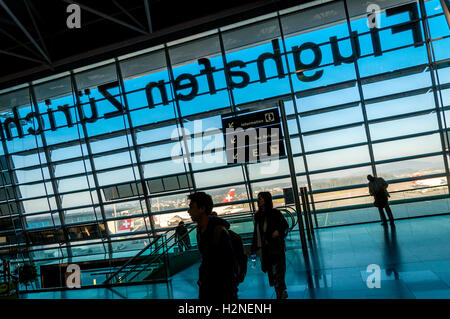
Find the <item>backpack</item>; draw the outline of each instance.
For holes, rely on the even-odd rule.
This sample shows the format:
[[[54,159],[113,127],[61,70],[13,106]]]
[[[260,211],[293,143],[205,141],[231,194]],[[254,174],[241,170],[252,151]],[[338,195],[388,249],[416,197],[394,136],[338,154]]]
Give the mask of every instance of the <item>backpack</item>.
[[[230,236],[233,250],[234,254],[234,261],[236,268],[237,272],[236,272],[238,284],[239,283],[243,282],[247,271],[247,256],[245,253],[242,238],[238,234],[231,230],[227,230],[224,226],[218,225],[215,230],[214,239],[216,243],[219,241],[220,232],[219,228],[227,231]]]
[[[390,197],[390,195],[387,190],[388,183],[385,182],[384,179],[380,178],[375,178],[374,183],[374,189],[375,195],[381,196],[385,196]]]

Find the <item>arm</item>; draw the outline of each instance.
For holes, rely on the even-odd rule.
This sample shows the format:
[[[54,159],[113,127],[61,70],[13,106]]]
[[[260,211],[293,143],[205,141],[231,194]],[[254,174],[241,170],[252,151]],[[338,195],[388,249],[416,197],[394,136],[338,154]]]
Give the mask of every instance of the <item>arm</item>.
[[[285,238],[287,234],[286,233],[288,229],[289,226],[286,220],[280,211],[277,210],[277,217],[275,229],[274,233],[272,233],[272,238],[276,238],[280,236],[282,240],[283,239]]]
[[[286,220],[282,214],[283,213],[279,212],[279,218],[280,218],[279,222],[280,234],[282,237],[283,240],[286,237],[289,226]]]
[[[372,197],[374,195],[373,192],[372,185],[370,182],[368,185],[369,191],[369,193]]]
[[[383,186],[384,191],[387,197],[390,197],[390,195],[387,189],[389,184],[382,178],[381,179]]]

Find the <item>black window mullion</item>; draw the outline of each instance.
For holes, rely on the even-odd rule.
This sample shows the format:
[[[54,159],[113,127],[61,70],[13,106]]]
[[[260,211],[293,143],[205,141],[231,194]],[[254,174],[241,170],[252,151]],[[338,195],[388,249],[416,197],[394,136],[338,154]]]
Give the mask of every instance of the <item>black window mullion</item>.
[[[64,212],[62,206],[62,200],[59,194],[58,186],[57,181],[55,177],[55,168],[52,164],[50,151],[47,145],[45,134],[42,130],[39,134],[41,138],[42,143],[48,169],[53,190],[53,196],[55,199],[58,214],[63,232],[64,239],[67,245],[67,249],[69,260],[72,256],[72,252],[70,246],[70,241],[68,233],[65,227],[65,219]],[[40,116],[40,113],[36,96],[34,91],[34,87],[30,84],[30,94],[32,101],[32,107],[34,110],[34,112]],[[51,208],[47,188],[44,182],[44,186],[47,194],[47,199],[50,210]],[[44,175],[42,169],[42,163],[41,165],[42,178],[44,179]],[[39,161],[41,161],[40,156],[38,151]],[[36,137],[36,145],[37,143],[37,135]],[[51,214],[52,218],[53,221],[53,214]]]
[[[19,219],[22,229],[19,233],[16,228],[13,217],[13,214],[10,206],[10,202],[8,194],[6,194],[6,201],[3,202],[8,206],[9,217],[13,226],[16,238],[19,238],[19,234],[23,234],[25,241],[25,248],[26,252],[31,246],[31,242],[26,234],[26,220],[23,214],[23,208],[18,200],[19,196],[18,197],[17,190],[15,186],[15,181],[14,172],[10,169],[13,164],[12,160],[8,153],[8,149],[6,144],[6,140],[2,138],[1,141],[5,158],[6,168],[5,168],[7,173],[10,177],[14,198],[11,202],[15,205]],[[16,258],[19,259],[19,249],[17,249]],[[22,260],[25,261],[23,254],[22,255]],[[16,242],[17,248],[20,243]],[[6,186],[5,191],[6,193]]]
[[[181,129],[182,133],[182,141],[187,152],[188,166],[188,170],[191,178],[190,182],[188,179],[188,185],[191,186],[190,184],[192,181],[192,187],[195,192],[196,190],[196,184],[193,172],[190,154],[190,149],[184,137],[185,131],[183,122],[183,118],[179,101],[175,96],[174,88],[171,85],[171,93],[173,97],[175,108],[175,114],[177,121],[178,125]],[[174,78],[173,69],[170,57],[169,49],[166,43],[164,48],[166,60],[166,64],[169,74],[170,83],[174,83]],[[186,172],[186,165],[183,159],[183,164],[185,167]],[[183,150],[183,147],[180,148]],[[179,141],[179,136],[178,139]],[[180,143],[181,145],[181,140]]]
[[[372,145],[372,141],[369,127],[366,107],[363,89],[362,86],[362,81],[358,66],[357,59],[353,59],[353,63],[355,70],[356,77],[356,81],[361,101],[361,108],[363,115],[364,122],[363,124],[365,129],[367,141],[368,142],[369,154],[371,163],[372,173],[375,176],[377,176],[374,154]],[[343,0],[344,10],[345,11],[347,28],[350,35],[352,33],[351,22],[350,16],[348,11],[347,0]],[[355,39],[351,38],[352,45]]]
[[[92,174],[94,181],[97,196],[101,215],[102,217],[102,223],[105,228],[105,235],[108,249],[104,248],[105,252],[107,250],[111,257],[112,250],[111,239],[108,233],[108,227],[106,221],[106,217],[103,205],[103,201],[100,190],[97,173],[95,167],[95,163],[93,157],[90,141],[88,137],[88,133],[85,122],[79,121],[81,123],[77,124],[80,125],[83,131],[83,138],[88,154],[87,154],[91,167]],[[74,73],[71,70],[71,81],[75,98],[76,98],[75,104],[80,107],[77,109],[81,109],[81,104],[79,93]],[[97,214],[95,208],[96,206],[93,200],[91,192],[90,193],[93,211],[97,219]],[[86,175],[87,180],[89,184],[88,176]],[[102,240],[103,246],[105,242]]]
[[[301,155],[303,161],[308,188],[309,193],[312,207],[315,225],[317,228],[318,224],[316,213],[314,199],[312,193],[312,185],[311,180],[309,174],[309,168],[307,159],[305,155],[305,149],[302,129],[300,124],[299,113],[299,106],[297,106],[297,98],[308,96],[312,90],[307,90],[295,93],[292,76],[295,74],[290,71],[288,57],[287,52],[284,56],[287,69],[290,88],[290,97],[292,101],[294,108],[295,117],[300,145],[301,149]],[[280,32],[281,40],[283,46],[283,50],[286,52],[286,48],[285,37],[282,24],[281,19],[279,12],[277,12],[277,20]],[[299,189],[293,189],[294,193],[296,197],[298,197]],[[293,178],[297,179],[297,173]],[[298,214],[302,214],[299,211]],[[300,220],[300,226],[302,223]],[[287,121],[287,117],[285,120]],[[287,128],[287,122],[286,125]]]
[[[450,170],[448,160],[448,149],[446,149],[445,145],[446,141],[449,148],[450,147],[448,134],[444,134],[444,128],[442,127],[441,114],[441,108],[445,107],[439,103],[443,101],[438,72],[438,68],[434,54],[434,49],[430,40],[431,36],[430,27],[428,22],[430,18],[426,18],[426,12],[425,5],[423,0],[419,0],[419,5],[421,14],[423,18],[422,20],[422,26],[424,31],[427,54],[428,60],[430,67],[430,74],[432,85],[433,95],[435,102],[436,115],[439,127],[440,132],[439,133],[441,142],[442,152],[446,174],[448,189],[448,194],[450,197]],[[446,123],[445,112],[442,109],[442,116],[445,125]],[[439,89],[439,96],[438,97],[438,87]]]
[[[126,94],[123,94],[124,107],[125,111],[125,115],[128,122],[129,127],[133,145],[131,147],[135,155],[136,160],[138,169],[139,177],[139,181],[137,181],[136,176],[135,177],[136,182],[140,182],[143,190],[147,212],[149,219],[151,231],[151,235],[155,236],[155,227],[153,219],[150,215],[151,211],[151,203],[148,196],[149,195],[147,186],[145,181],[145,177],[142,163],[140,157],[140,150],[138,149],[136,132],[135,132],[130,114],[128,102]],[[125,93],[125,88],[122,74],[120,64],[116,58],[116,68],[119,81],[120,90]],[[139,199],[139,203],[141,207],[141,215],[144,216],[142,205]],[[145,226],[149,237],[150,233],[148,232],[147,225],[144,220]],[[130,160],[132,160],[131,155],[131,149],[129,149],[130,155]],[[134,174],[134,167],[133,172]]]

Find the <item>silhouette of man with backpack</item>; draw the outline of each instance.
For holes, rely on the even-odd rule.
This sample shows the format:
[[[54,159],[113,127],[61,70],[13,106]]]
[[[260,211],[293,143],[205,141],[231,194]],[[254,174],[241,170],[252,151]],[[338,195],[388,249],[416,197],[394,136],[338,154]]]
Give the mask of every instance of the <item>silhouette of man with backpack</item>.
[[[226,301],[237,300],[237,287],[245,275],[247,261],[239,235],[229,230],[230,224],[224,219],[211,215],[213,206],[213,202],[211,196],[203,192],[197,192],[187,196],[190,201],[189,206],[189,214],[193,221],[197,223],[197,240],[199,249],[202,257],[202,261],[199,270],[199,299],[202,301],[218,301],[222,302]]]
[[[387,190],[388,184],[383,178],[379,177],[373,177],[372,175],[368,175],[367,178],[369,181],[368,186],[370,195],[374,196],[374,206],[378,208],[383,227],[384,226],[387,225],[387,220],[384,213],[383,209],[385,209],[389,219],[391,226],[394,226],[394,218],[391,210],[388,203],[388,198],[390,196]]]
[[[178,246],[181,253],[182,252],[184,246],[184,250],[189,250],[191,247],[190,239],[188,234],[188,230],[186,226],[183,221],[180,221],[178,225],[175,230],[176,237],[178,242]]]

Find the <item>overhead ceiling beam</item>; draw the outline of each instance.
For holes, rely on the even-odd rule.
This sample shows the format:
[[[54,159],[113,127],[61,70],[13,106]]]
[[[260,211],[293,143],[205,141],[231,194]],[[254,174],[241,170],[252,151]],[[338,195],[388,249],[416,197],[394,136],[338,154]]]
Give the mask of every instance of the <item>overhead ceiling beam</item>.
[[[11,52],[3,50],[0,50],[0,54],[3,54],[12,56],[23,59],[38,63],[39,64],[47,65],[44,61],[32,58],[18,54]]]
[[[152,30],[152,26],[150,12],[149,4],[149,0],[143,0],[145,5],[145,9],[148,25],[149,31],[150,33],[154,32]]]
[[[9,8],[3,0],[0,0],[0,4],[13,20],[16,24],[22,31],[32,43],[44,58],[50,66],[52,64],[49,58],[38,44],[18,19]]]
[[[70,0],[61,0],[63,1],[70,4],[75,4],[79,6],[83,9],[94,14],[123,26],[128,28],[145,35],[148,35],[148,32],[124,22],[120,20],[103,13],[98,11],[83,4],[77,3],[76,1]],[[2,0],[0,0],[0,1],[4,1]]]
[[[25,5],[27,9],[28,13],[31,18],[33,25],[39,37],[41,43],[48,57],[49,56],[50,56],[44,41],[40,31],[29,5],[29,0],[24,0]]]
[[[145,29],[145,27],[131,14],[121,6],[116,2],[118,1],[112,0],[113,3],[126,15],[133,21],[142,29]]]
[[[1,24],[5,24],[16,27],[18,26],[13,22],[7,19],[1,18],[0,19],[0,22]]]
[[[38,57],[40,57],[40,55],[26,45],[21,41],[17,40],[17,38],[10,34],[6,31],[1,28],[0,29],[0,33],[4,34],[6,36],[16,43],[21,46],[34,55]],[[7,48],[10,50],[11,50],[11,48]]]

